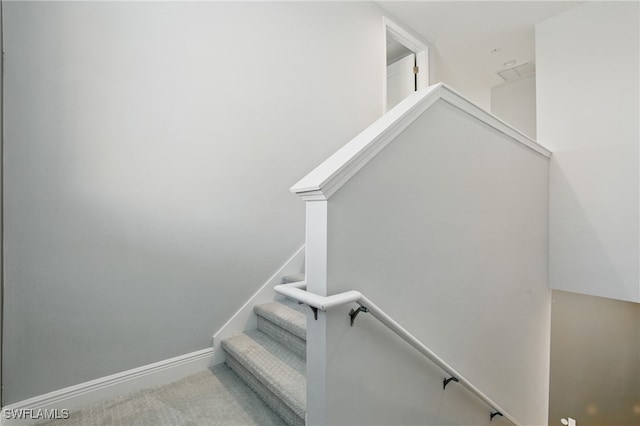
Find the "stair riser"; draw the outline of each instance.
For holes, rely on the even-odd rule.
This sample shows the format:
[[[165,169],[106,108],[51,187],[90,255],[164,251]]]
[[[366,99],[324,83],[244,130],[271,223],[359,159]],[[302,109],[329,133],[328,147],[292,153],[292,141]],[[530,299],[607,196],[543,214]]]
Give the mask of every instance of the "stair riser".
[[[251,373],[237,360],[231,354],[227,353],[225,362],[260,398],[290,426],[305,426],[305,420],[299,416],[293,411],[280,399],[272,392]]]
[[[302,358],[306,360],[306,341],[275,324],[269,320],[259,315],[257,317],[257,328],[264,333],[281,344],[285,346]]]

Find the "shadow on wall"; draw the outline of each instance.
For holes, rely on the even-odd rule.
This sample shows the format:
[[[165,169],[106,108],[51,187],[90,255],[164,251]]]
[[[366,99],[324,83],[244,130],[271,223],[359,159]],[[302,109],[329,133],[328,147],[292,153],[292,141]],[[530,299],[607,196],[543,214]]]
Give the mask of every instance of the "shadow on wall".
[[[561,425],[561,419],[571,417],[580,426],[637,426],[640,422],[640,304],[554,290],[552,308],[549,425]]]

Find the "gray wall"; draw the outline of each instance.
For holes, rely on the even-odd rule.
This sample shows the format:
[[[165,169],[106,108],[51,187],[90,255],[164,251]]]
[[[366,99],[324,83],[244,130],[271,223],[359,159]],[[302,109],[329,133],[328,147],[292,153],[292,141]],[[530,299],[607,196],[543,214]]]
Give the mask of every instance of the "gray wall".
[[[640,304],[554,290],[552,309],[550,401],[549,425],[561,425],[560,419],[570,417],[576,419],[579,426],[637,426],[640,422]]]
[[[4,242],[0,246],[0,406],[4,406],[4,395],[1,384],[3,376],[2,365],[2,350],[3,322],[4,312],[3,308],[4,288]],[[4,188],[4,183],[3,179],[4,173],[4,163],[3,159],[4,151],[2,147],[4,143],[4,112],[3,89],[4,75],[3,64],[3,60],[0,64],[0,188]],[[2,195],[2,189],[0,189],[0,241],[4,241],[4,205],[3,207],[4,198]],[[0,2],[0,48],[4,48],[3,27],[3,4]]]
[[[539,425],[547,421],[550,314],[550,292],[547,287],[547,235],[548,159],[516,144],[498,132],[440,100],[348,182],[328,201],[328,295],[354,289],[362,292],[462,374],[524,424]],[[371,317],[361,313],[354,328],[349,327],[347,309],[336,309],[327,313],[327,408],[328,424],[372,425],[405,424],[439,425],[460,424],[489,424],[487,406],[455,384],[442,392],[443,373]]]
[[[304,206],[287,188],[381,114],[385,62],[381,14],[377,7],[364,3],[85,2],[6,2],[5,6],[6,82],[6,138],[5,142],[6,262],[4,361],[5,403],[11,403],[71,385],[208,347],[213,333],[304,241]]]
[[[536,140],[536,84],[535,75],[520,79],[491,88],[491,112],[523,133]]]
[[[536,25],[537,140],[554,153],[550,167],[550,287],[555,289],[636,302],[640,301],[640,135],[640,4],[636,2],[588,2]]]

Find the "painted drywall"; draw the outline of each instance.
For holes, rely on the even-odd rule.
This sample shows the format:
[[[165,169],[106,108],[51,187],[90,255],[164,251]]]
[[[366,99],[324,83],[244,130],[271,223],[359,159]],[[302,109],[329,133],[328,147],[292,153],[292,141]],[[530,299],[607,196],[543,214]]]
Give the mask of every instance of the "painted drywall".
[[[327,281],[328,295],[358,289],[523,424],[539,425],[547,422],[550,318],[550,292],[547,286],[547,257],[548,159],[524,147],[445,102],[438,101],[328,200],[328,248]],[[489,407],[454,383],[442,391],[444,374],[370,316],[361,313],[352,329],[344,306],[327,312],[327,424],[398,425],[488,424]]]
[[[479,106],[486,110],[490,110],[491,106],[491,87],[485,84],[475,75],[474,71],[460,66],[455,59],[450,57],[447,53],[447,47],[435,44],[435,48],[430,50],[430,54],[432,58],[432,84],[443,83],[465,96]]]
[[[4,285],[4,244],[0,244],[0,352],[2,349],[3,323],[4,311],[3,313]],[[4,173],[4,161],[3,159],[4,151],[2,147],[4,143],[4,132],[3,128],[4,124],[4,102],[0,101],[0,188],[4,187],[3,179]],[[2,7],[0,7],[0,47],[4,52],[3,26]],[[4,75],[3,64],[3,60],[0,64],[0,100],[3,100],[3,90]],[[0,406],[4,406],[4,395],[1,384],[3,376],[2,364],[0,361]],[[2,196],[0,196],[0,223],[4,224],[4,209]],[[0,224],[0,241],[4,241],[3,226]]]
[[[550,173],[550,287],[556,289],[629,301],[640,302],[640,161],[639,150],[640,130],[640,6],[639,2],[589,2],[536,25],[537,91],[537,134],[539,143],[553,151]]]
[[[615,425],[620,426],[637,426],[640,421],[640,304],[554,290],[552,309],[549,425],[560,425],[560,419],[571,417],[581,426]]]
[[[385,64],[382,17],[376,5],[361,3],[108,2],[5,2],[6,127],[5,144],[6,260],[4,366],[5,404],[211,346],[211,336],[304,241],[304,204],[287,190],[294,182],[381,115]]]
[[[536,98],[535,75],[523,78],[491,88],[491,112],[498,117],[530,137],[536,140]]]

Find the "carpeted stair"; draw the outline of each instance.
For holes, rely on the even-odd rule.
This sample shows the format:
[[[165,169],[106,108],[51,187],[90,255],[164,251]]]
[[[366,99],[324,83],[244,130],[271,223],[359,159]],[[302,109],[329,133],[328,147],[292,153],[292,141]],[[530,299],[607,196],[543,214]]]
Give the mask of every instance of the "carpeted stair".
[[[275,412],[290,425],[305,425],[306,399],[306,316],[305,306],[286,299],[253,307],[258,319],[258,329],[224,339],[221,344],[226,353],[226,364]],[[282,278],[284,283],[304,280],[303,273]]]

